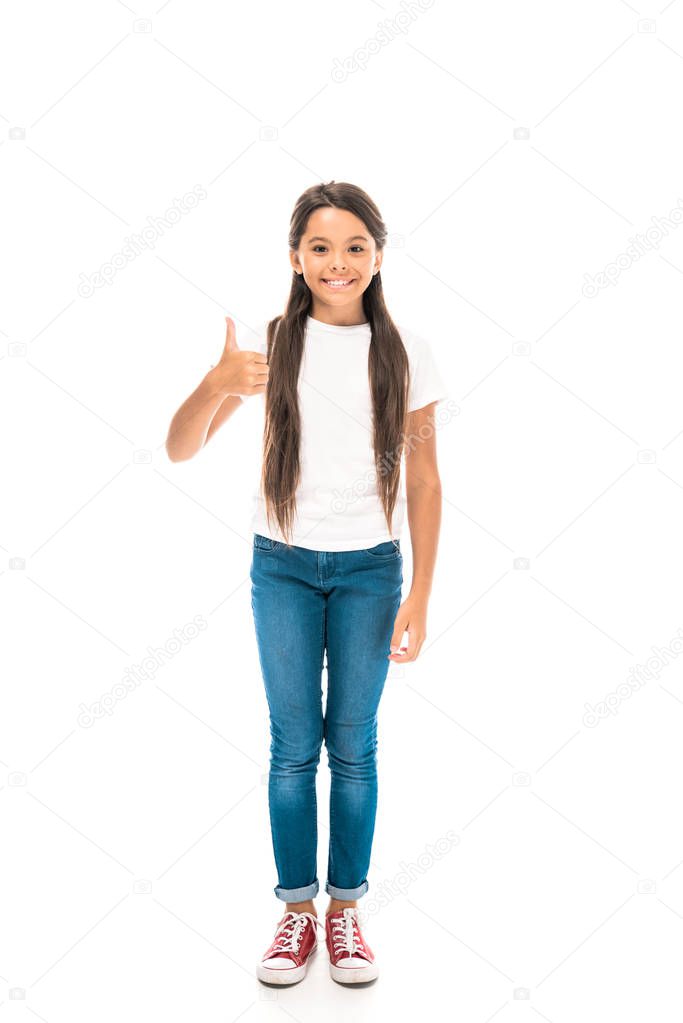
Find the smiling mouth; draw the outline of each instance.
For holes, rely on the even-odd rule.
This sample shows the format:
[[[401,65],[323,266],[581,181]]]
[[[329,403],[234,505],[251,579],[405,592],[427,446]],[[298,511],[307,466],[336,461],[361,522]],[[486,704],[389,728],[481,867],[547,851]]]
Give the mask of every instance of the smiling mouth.
[[[351,286],[355,281],[355,279],[322,279],[323,283],[329,287],[338,290],[343,290]]]

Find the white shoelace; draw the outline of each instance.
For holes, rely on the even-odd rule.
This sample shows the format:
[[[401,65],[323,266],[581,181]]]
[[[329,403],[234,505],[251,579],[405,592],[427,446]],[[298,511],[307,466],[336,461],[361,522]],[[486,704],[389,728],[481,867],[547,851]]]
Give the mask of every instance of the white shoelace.
[[[291,911],[286,915],[288,919],[282,924],[280,932],[277,936],[277,942],[273,947],[273,952],[292,952],[298,954],[302,933],[308,923],[309,919],[318,925],[323,926],[315,914],[308,912],[296,913]]]
[[[335,952],[348,952],[349,958],[359,951],[366,953],[363,943],[355,929],[358,921],[358,915],[356,907],[344,907],[343,916],[335,918],[332,922],[333,947]]]

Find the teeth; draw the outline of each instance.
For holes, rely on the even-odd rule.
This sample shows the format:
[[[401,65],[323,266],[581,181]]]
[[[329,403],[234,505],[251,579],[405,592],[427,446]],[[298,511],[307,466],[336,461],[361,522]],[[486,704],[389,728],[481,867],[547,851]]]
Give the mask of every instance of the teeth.
[[[341,282],[343,281],[333,281],[323,280],[328,286],[337,287],[341,287],[341,288],[349,286],[352,281]]]

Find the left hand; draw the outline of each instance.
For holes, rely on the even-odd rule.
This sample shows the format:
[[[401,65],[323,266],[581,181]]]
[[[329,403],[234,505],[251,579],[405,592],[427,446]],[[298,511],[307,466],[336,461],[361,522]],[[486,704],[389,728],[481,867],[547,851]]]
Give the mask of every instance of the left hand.
[[[391,653],[387,655],[389,660],[396,663],[403,663],[416,660],[426,636],[427,600],[409,595],[399,608],[395,621],[390,645]],[[409,635],[408,647],[400,646],[405,630]]]

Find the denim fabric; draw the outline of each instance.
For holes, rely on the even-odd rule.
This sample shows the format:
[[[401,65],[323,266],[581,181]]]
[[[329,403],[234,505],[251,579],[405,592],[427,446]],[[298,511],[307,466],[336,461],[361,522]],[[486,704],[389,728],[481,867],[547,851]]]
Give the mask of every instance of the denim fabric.
[[[330,834],[325,891],[334,898],[354,901],[368,890],[367,878],[377,809],[377,710],[389,667],[390,641],[401,600],[403,576],[400,540],[388,540],[368,549],[330,552],[292,546],[254,532],[251,571],[251,600],[260,665],[269,708],[271,742],[268,793],[270,824],[278,883],[273,890],[278,898],[292,903],[307,900],[318,894],[316,774],[324,739],[331,776],[330,799]],[[327,695],[324,715],[322,704],[322,671],[325,651],[327,655]]]

